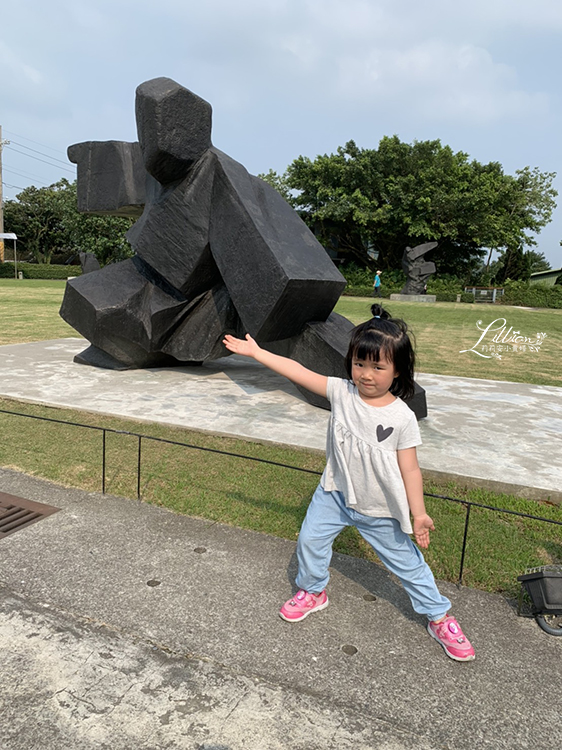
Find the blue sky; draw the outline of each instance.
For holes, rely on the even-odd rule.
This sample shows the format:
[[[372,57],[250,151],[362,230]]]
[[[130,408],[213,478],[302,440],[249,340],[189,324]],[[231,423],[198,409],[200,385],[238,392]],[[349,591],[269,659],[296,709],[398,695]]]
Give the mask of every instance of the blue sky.
[[[382,136],[396,134],[406,142],[436,138],[482,162],[499,161],[509,174],[528,165],[549,172],[562,172],[562,105],[560,87],[562,64],[562,3],[558,0],[424,0],[197,0],[134,0],[48,0],[24,0],[3,7],[0,47],[0,124],[11,143],[3,152],[5,198],[12,198],[29,183],[39,187],[76,173],[65,157],[67,145],[88,140],[136,140],[134,101],[136,85],[155,76],[169,76],[209,101],[213,107],[213,143],[255,174],[273,168],[281,173],[296,156],[331,153],[352,138],[360,147],[376,147]],[[562,267],[562,175],[554,182],[561,195],[552,223],[538,236],[539,248],[554,267]]]

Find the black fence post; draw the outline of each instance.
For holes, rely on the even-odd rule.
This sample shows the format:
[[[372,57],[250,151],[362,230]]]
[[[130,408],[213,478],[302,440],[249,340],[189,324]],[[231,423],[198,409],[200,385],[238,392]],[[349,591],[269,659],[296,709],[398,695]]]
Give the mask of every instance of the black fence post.
[[[138,452],[137,475],[137,499],[141,500],[141,443],[142,437],[139,433],[138,438]]]
[[[470,516],[471,504],[467,503],[466,506],[467,510],[465,522],[463,542],[462,549],[460,567],[458,585],[462,585],[462,581],[464,564],[466,547],[469,522]]]
[[[105,494],[105,489],[106,467],[106,431],[104,428],[102,431],[102,494]]]

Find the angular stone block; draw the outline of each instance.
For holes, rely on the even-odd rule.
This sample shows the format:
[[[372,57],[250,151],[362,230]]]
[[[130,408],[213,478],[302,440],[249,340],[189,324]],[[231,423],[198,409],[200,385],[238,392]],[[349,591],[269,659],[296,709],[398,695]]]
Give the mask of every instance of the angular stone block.
[[[189,299],[209,290],[220,282],[220,274],[211,253],[209,243],[209,231],[215,160],[214,156],[209,150],[192,168],[184,180],[165,189],[156,181],[149,194],[143,215],[127,233],[127,238],[137,254],[171,284]]]
[[[131,369],[136,369],[137,366],[133,364],[127,364],[113,357],[106,352],[93,345],[91,345],[84,350],[73,357],[73,361],[77,363],[97,367],[104,369],[119,370],[119,371]]]
[[[427,409],[426,392],[417,382],[414,383],[415,391],[413,398],[405,401],[410,408],[415,414],[418,421],[421,419],[426,418],[428,413]]]
[[[188,304],[185,298],[167,284],[137,257],[106,266],[101,270],[67,281],[60,315],[95,346],[126,365],[140,367],[154,366],[170,359],[161,353],[160,348],[172,328],[180,322]]]
[[[348,375],[345,366],[345,358],[354,324],[344,317],[336,313],[331,313],[325,322],[312,322],[306,324],[301,334],[293,339],[290,349],[290,357],[304,366],[323,375],[348,379]],[[330,408],[328,400],[300,386],[296,386],[312,405],[326,409]]]
[[[80,212],[136,218],[141,216],[145,201],[145,187],[146,175],[139,144],[126,142],[114,141],[100,142],[90,141],[71,145],[67,151],[69,160],[77,165],[77,207]]]
[[[226,332],[238,336],[242,335],[240,320],[226,288],[222,283],[213,288],[189,304],[182,321],[166,341],[161,348],[163,353],[170,355],[182,362],[194,362],[211,360],[227,356],[231,354],[221,342]]]
[[[212,108],[208,102],[169,78],[162,77],[150,80],[137,87],[135,105],[138,137],[146,169],[155,179],[164,184],[185,178],[189,170],[211,145]]]
[[[213,147],[217,162],[214,183],[210,230],[211,251],[245,328],[254,338],[265,341],[291,337],[301,332],[307,322],[326,320],[347,283],[313,234],[280,194],[263,181],[249,175],[243,166]]]

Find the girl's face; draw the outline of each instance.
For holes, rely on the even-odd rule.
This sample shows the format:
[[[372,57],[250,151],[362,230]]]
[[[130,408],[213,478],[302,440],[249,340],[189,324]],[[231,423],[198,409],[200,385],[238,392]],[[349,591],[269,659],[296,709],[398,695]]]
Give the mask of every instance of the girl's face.
[[[361,397],[366,401],[379,399],[387,394],[395,378],[398,374],[395,369],[394,364],[382,355],[379,360],[375,361],[371,359],[363,360],[353,357],[352,362],[352,379],[358,390]]]

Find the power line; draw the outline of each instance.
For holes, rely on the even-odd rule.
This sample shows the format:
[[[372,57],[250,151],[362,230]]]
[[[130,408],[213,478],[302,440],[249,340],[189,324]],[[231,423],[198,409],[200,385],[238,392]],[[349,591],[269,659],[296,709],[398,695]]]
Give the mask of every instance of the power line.
[[[28,179],[32,179],[36,180],[42,184],[47,185],[37,176],[29,173],[25,173],[8,168],[4,167],[4,171],[9,172],[23,178]]]
[[[49,166],[58,168],[59,169],[63,169],[74,175],[75,171],[64,167],[60,167],[56,165],[39,158],[18,150],[19,149],[14,149],[10,146],[4,146],[17,153],[19,153],[28,157],[49,165]]]
[[[18,145],[28,150],[46,157],[47,158],[60,162],[62,164],[66,165],[69,163],[68,160],[64,161],[60,160],[55,157],[51,157],[48,155],[19,143],[12,140],[11,139],[10,144],[13,144]]]
[[[27,141],[32,142],[37,145],[40,145],[51,150],[55,151],[56,153],[60,153],[64,154],[65,153],[59,150],[60,149],[55,149],[45,144],[37,142],[33,140],[16,133],[9,131],[5,131],[4,129],[4,132],[10,134]]]
[[[8,188],[13,189],[23,190],[26,189],[20,186],[19,186],[8,184],[10,183],[2,182],[3,186]]]

